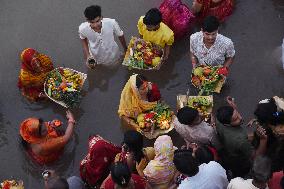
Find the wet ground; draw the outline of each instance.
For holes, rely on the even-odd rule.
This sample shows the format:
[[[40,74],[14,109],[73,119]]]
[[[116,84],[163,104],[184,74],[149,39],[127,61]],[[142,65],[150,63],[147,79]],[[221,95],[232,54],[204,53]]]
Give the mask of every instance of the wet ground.
[[[24,48],[31,47],[50,56],[56,66],[64,66],[88,73],[88,80],[85,85],[86,94],[81,104],[81,108],[74,112],[77,122],[74,138],[67,147],[63,158],[53,166],[57,170],[64,176],[79,175],[79,163],[87,151],[87,141],[90,134],[98,134],[116,143],[120,143],[123,134],[120,127],[120,122],[117,115],[117,110],[121,91],[129,76],[132,72],[121,66],[112,70],[101,68],[94,70],[88,70],[83,63],[81,44],[77,32],[79,24],[84,21],[83,11],[86,6],[96,3],[102,6],[104,16],[116,19],[124,30],[127,42],[132,35],[137,35],[136,23],[140,15],[144,14],[149,9],[159,5],[161,1],[145,0],[100,0],[94,1],[60,0],[44,0],[40,1],[34,0],[2,0],[0,8],[0,50],[1,73],[0,78],[1,93],[0,104],[0,180],[7,178],[20,178],[24,180],[27,189],[33,189],[42,188],[43,181],[40,176],[41,170],[48,168],[34,165],[26,156],[19,142],[19,125],[22,120],[30,116],[41,117],[47,120],[55,118],[65,120],[65,110],[54,103],[48,103],[32,104],[26,101],[20,94],[17,88],[17,78],[20,68],[19,54]],[[228,95],[234,96],[239,108],[246,120],[253,117],[253,111],[258,101],[275,95],[284,97],[284,74],[280,60],[280,48],[284,34],[284,15],[283,0],[236,0],[236,11],[221,28],[220,32],[233,40],[237,52],[234,64],[231,68],[230,77],[221,94],[214,96],[215,106],[219,106],[224,103],[223,98]],[[144,72],[145,76],[159,85],[164,99],[174,110],[176,106],[176,94],[185,93],[189,87],[191,94],[195,93],[193,89],[189,84],[189,74],[191,70],[191,65],[187,56],[189,49],[189,35],[183,40],[175,43],[168,62],[157,72]],[[175,144],[180,145],[182,140],[175,132],[171,132]]]

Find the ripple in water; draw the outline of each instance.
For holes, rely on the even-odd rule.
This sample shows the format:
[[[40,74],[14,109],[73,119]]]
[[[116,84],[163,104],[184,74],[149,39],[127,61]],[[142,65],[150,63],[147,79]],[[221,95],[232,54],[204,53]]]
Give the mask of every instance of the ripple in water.
[[[4,146],[8,145],[8,140],[6,136],[8,135],[5,124],[4,125],[3,116],[4,115],[0,114],[0,148],[2,148]]]

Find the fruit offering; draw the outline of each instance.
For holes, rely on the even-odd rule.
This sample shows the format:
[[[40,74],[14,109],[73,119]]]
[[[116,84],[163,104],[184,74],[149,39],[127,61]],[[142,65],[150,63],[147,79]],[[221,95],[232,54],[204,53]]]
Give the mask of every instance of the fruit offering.
[[[223,84],[225,80],[225,75],[226,77],[228,73],[226,69],[222,67],[216,66],[213,67],[209,66],[202,65],[193,69],[192,74],[191,81],[193,85],[199,89],[200,89],[199,95],[204,95],[202,94],[208,95],[213,92],[215,92],[219,93]]]
[[[21,181],[18,182],[14,180],[6,180],[2,182],[0,186],[0,189],[24,189],[23,182]]]
[[[81,97],[81,89],[86,78],[86,74],[83,74],[71,69],[67,68],[57,68],[52,71],[49,74],[46,80],[45,85],[45,89],[46,95],[52,99],[53,100],[57,102],[59,101],[62,102],[65,107],[75,107],[79,104]]]
[[[155,129],[166,130],[170,129],[171,125],[172,117],[172,112],[169,107],[168,105],[162,103],[158,103],[151,111],[144,113],[139,114],[136,121],[137,121],[138,124],[140,129],[146,132],[151,131],[151,129]]]
[[[159,66],[162,60],[163,51],[162,48],[156,45],[139,38],[133,37],[131,38],[128,48],[123,64],[131,68],[142,69],[157,69]]]
[[[210,115],[212,111],[213,105],[213,97],[211,96],[189,96],[188,99],[187,106],[191,107],[198,110],[203,116],[204,116],[205,120],[209,119]]]

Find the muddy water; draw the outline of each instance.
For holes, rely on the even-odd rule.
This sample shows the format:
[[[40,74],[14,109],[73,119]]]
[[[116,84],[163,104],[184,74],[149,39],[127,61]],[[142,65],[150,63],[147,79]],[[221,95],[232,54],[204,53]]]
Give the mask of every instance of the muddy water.
[[[74,0],[64,1],[40,1],[32,0],[24,1],[16,0],[12,1],[2,0],[0,10],[0,38],[1,44],[0,59],[1,63],[0,78],[0,180],[7,178],[16,178],[24,180],[26,188],[31,189],[42,188],[41,171],[47,168],[55,168],[62,176],[79,175],[79,163],[87,151],[87,142],[89,135],[98,134],[116,143],[120,143],[122,136],[122,132],[117,114],[117,110],[121,91],[130,74],[134,73],[121,66],[111,69],[99,68],[93,71],[86,68],[83,62],[81,45],[77,35],[78,25],[85,20],[82,13],[85,7],[94,2],[89,0],[83,2]],[[86,92],[79,109],[74,112],[77,122],[74,137],[66,148],[64,155],[60,160],[50,167],[41,167],[33,163],[26,155],[21,145],[18,134],[20,122],[29,116],[41,117],[46,120],[57,118],[65,121],[65,110],[55,104],[48,102],[33,105],[22,98],[17,88],[17,76],[20,68],[19,59],[20,52],[27,47],[32,47],[50,56],[56,66],[64,66],[73,68],[89,74],[85,87]],[[278,4],[265,0],[258,1],[256,0],[236,1],[236,11],[220,29],[221,33],[231,38],[234,42],[237,53],[234,64],[231,68],[229,79],[221,94],[214,96],[215,106],[219,106],[224,103],[224,96],[229,95],[234,96],[246,121],[250,118],[257,102],[261,99],[275,95],[284,96],[283,85],[284,74],[273,62],[272,55],[274,50],[281,45],[284,32],[284,25],[282,17],[283,13]],[[169,60],[159,71],[151,72],[140,72],[159,85],[164,99],[174,110],[176,106],[176,94],[186,93],[189,87],[191,94],[197,94],[196,90],[189,85],[189,75],[191,68],[187,55],[189,48],[189,41],[188,36],[183,40],[178,42],[173,46]],[[132,35],[137,35],[136,23],[140,15],[144,14],[149,8],[159,5],[160,1],[138,0],[116,0],[99,0],[95,3],[102,5],[104,16],[115,18],[120,24],[128,41]],[[175,145],[179,146],[183,141],[175,132],[171,132]],[[150,145],[154,141],[145,141]]]

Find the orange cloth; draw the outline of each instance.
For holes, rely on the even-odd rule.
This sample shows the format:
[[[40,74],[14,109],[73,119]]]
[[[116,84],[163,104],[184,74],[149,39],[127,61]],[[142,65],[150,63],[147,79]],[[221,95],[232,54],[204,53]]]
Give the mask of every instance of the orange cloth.
[[[25,141],[31,144],[32,143],[37,143],[42,139],[39,136],[39,119],[35,118],[29,118],[25,120],[21,123],[20,130],[20,134]]]
[[[63,151],[65,146],[66,142],[63,137],[58,134],[55,130],[52,130],[48,123],[44,123],[48,131],[48,135],[41,137],[39,134],[39,120],[36,118],[28,118],[21,123],[20,130],[20,134],[25,141],[31,145],[37,145],[38,149],[39,149],[37,153],[34,153],[31,147],[29,147],[28,152],[32,157],[34,160],[40,164],[45,164],[53,162],[59,158]]]
[[[38,100],[40,92],[43,92],[44,83],[47,75],[50,71],[54,69],[53,65],[50,58],[43,54],[40,54],[34,50],[29,48],[24,50],[21,55],[22,66],[19,77],[18,86],[24,96],[28,98],[29,100],[34,101]],[[35,69],[36,66],[38,66],[41,68],[41,72],[36,72]]]
[[[36,154],[35,154],[30,147],[28,150],[28,152],[30,156],[31,156],[33,160],[42,165],[52,163],[59,159],[63,152],[64,148],[64,147],[66,144],[66,142],[64,142],[63,137],[58,137],[54,138],[50,138],[45,140],[38,144],[40,148],[40,152]]]

